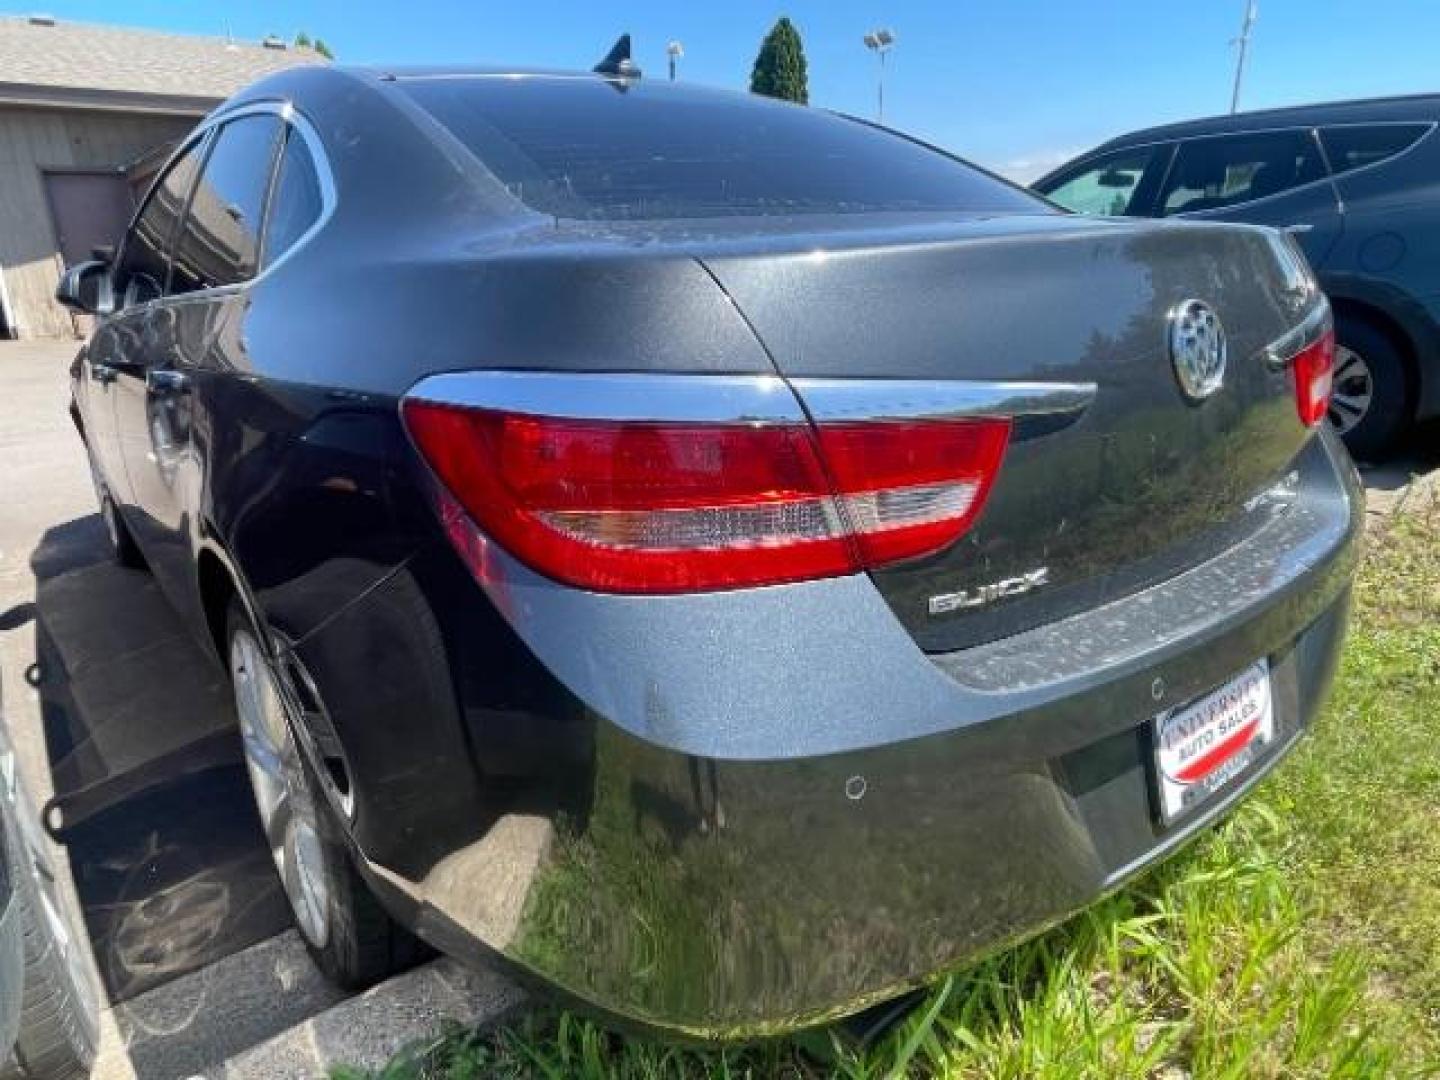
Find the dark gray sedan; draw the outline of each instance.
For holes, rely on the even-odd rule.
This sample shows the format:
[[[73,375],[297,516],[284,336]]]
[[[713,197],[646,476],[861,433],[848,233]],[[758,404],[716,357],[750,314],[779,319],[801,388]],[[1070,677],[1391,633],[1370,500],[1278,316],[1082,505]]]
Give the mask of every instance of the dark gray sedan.
[[[148,568],[230,673],[258,804],[300,930],[326,972],[350,985],[372,981],[415,955],[413,934],[460,957],[505,957],[583,1002],[657,1027],[709,1037],[752,1035],[831,1018],[887,998],[1079,909],[1218,818],[1294,745],[1324,698],[1345,629],[1362,500],[1344,450],[1324,426],[1334,352],[1330,309],[1290,238],[1267,228],[1079,219],[935,149],[869,124],[765,99],[649,80],[613,73],[303,69],[259,83],[209,117],[161,173],[113,262],[74,268],[61,297],[100,316],[73,376],[74,405],[118,558]]]

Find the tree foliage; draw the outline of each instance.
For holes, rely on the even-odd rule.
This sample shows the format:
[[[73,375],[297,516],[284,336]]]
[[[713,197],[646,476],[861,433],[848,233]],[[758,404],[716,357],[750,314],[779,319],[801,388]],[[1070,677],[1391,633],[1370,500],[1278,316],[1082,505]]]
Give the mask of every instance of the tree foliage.
[[[763,40],[752,71],[751,92],[802,104],[808,104],[807,65],[799,32],[787,17],[782,16]]]
[[[323,40],[317,37],[313,39],[306,31],[302,30],[295,35],[294,42],[295,47],[311,49],[320,55],[330,60],[334,59],[333,53]]]

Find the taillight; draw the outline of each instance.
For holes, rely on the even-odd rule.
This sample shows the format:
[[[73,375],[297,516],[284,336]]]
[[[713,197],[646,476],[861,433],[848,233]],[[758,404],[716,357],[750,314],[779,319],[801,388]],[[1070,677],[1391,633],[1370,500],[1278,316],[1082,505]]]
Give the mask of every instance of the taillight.
[[[541,574],[578,587],[608,592],[664,593],[765,585],[844,574],[930,554],[955,541],[978,515],[1003,456],[1010,429],[1009,419],[915,420],[810,424],[800,418],[783,422],[610,420],[574,419],[407,398],[402,413],[412,439],[444,487],[482,532]],[[450,522],[446,527],[462,556],[483,546],[460,544]]]
[[[1297,408],[1301,421],[1308,426],[1315,427],[1325,419],[1329,406],[1332,389],[1335,353],[1335,339],[1333,329],[1327,327],[1317,339],[1294,355],[1290,362],[1296,395]]]
[[[1315,296],[1304,319],[1265,349],[1270,365],[1276,370],[1288,368],[1293,387],[1299,419],[1308,427],[1318,426],[1327,415],[1333,384],[1335,352],[1335,340],[1331,307],[1323,296]]]

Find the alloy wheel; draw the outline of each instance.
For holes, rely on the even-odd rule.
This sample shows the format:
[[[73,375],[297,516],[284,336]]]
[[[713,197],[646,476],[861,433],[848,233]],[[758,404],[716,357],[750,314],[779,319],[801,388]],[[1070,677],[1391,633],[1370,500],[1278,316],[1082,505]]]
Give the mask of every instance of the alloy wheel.
[[[1360,354],[1338,343],[1336,347],[1332,394],[1327,417],[1333,428],[1342,436],[1354,429],[1368,413],[1374,398],[1374,376],[1369,366]]]
[[[318,818],[319,812],[273,673],[252,633],[240,629],[231,641],[230,666],[246,761],[266,838],[299,928],[313,947],[324,948],[329,936],[330,886],[331,878]]]

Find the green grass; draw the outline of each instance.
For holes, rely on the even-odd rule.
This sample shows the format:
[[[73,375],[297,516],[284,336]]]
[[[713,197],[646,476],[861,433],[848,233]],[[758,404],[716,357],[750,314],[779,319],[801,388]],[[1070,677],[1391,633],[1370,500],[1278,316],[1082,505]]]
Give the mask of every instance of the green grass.
[[[575,1014],[540,1012],[511,1027],[480,1034],[452,1028],[401,1055],[376,1076],[398,1078],[543,1077],[1028,1077],[1331,1077],[1440,1076],[1440,740],[1440,508],[1440,503],[1415,509],[1372,534],[1356,594],[1355,620],[1332,699],[1307,742],[1228,823],[1130,886],[1063,926],[945,981],[881,1044],[857,1053],[828,1032],[728,1052],[679,1049],[616,1035]]]

